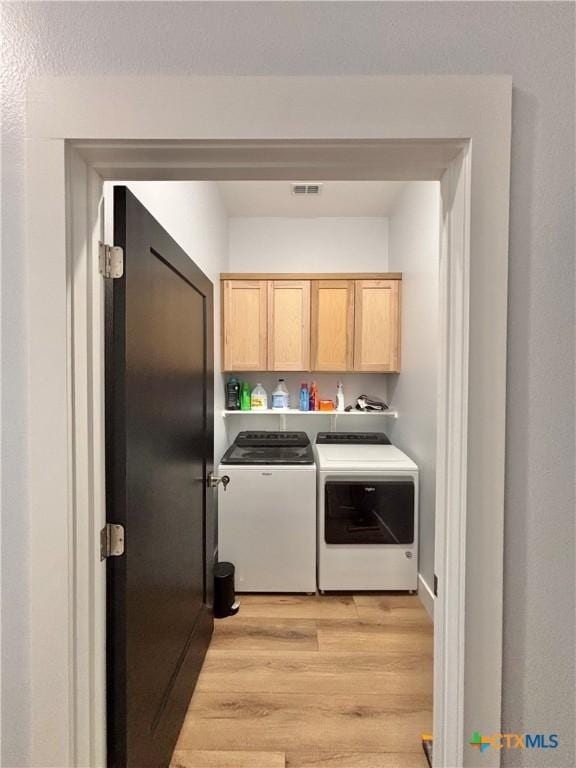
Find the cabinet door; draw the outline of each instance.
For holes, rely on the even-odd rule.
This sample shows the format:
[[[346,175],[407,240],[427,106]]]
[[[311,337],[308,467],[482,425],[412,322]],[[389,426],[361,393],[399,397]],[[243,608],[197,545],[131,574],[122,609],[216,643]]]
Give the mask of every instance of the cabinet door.
[[[315,280],[311,285],[312,323],[311,340],[312,371],[347,371],[353,369],[354,313],[354,280]]]
[[[354,367],[356,371],[395,372],[400,371],[400,280],[357,280],[355,284],[355,332]]]
[[[266,332],[267,328],[267,280],[225,280],[223,284],[223,307],[222,328],[223,350],[223,371],[255,371],[266,370],[267,366]]]
[[[268,369],[276,371],[303,371],[310,369],[310,280],[280,280],[268,282]]]

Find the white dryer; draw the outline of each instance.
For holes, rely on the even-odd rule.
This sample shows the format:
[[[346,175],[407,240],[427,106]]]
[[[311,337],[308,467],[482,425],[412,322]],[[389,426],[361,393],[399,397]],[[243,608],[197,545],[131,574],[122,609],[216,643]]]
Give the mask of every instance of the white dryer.
[[[318,477],[318,586],[321,591],[338,590],[416,590],[418,573],[418,467],[408,456],[391,444],[384,433],[318,433],[315,448]]]

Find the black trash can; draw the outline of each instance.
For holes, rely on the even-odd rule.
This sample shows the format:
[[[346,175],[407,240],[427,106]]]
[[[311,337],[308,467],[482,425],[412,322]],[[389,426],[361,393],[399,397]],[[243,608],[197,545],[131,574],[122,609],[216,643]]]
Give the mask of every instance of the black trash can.
[[[235,572],[235,568],[233,564],[229,562],[220,562],[216,564],[214,571],[214,618],[223,618],[234,615],[238,612],[240,605],[235,596],[235,585],[234,580]]]

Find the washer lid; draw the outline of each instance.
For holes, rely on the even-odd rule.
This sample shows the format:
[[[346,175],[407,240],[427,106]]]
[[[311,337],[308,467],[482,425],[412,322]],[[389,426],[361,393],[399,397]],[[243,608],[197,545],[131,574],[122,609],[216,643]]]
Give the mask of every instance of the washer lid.
[[[227,450],[221,460],[221,464],[232,465],[293,465],[314,464],[314,458],[311,444],[306,432],[244,431],[239,433],[235,441]]]
[[[260,430],[240,431],[234,442],[237,446],[244,447],[259,447],[266,448],[291,447],[307,447],[310,443],[307,433],[303,431],[272,431]]]
[[[221,464],[226,465],[293,465],[314,464],[312,446],[298,447],[275,446],[271,447],[251,446],[241,446],[234,443],[226,452],[221,460]]]
[[[405,454],[393,445],[366,445],[362,444],[346,445],[321,444],[316,446],[319,468],[325,470],[338,470],[369,471],[375,469],[393,471],[412,471],[417,469],[415,463]]]

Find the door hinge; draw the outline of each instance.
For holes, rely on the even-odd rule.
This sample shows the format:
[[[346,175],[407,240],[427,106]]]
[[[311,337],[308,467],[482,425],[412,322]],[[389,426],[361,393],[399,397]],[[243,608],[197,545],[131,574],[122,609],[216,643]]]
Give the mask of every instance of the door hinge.
[[[437,598],[438,596],[438,577],[435,573],[433,583],[434,587],[433,588],[434,594]]]
[[[125,551],[125,536],[124,527],[119,524],[108,523],[101,529],[100,536],[100,559],[104,560],[109,557],[115,557],[123,555]]]
[[[116,279],[122,277],[124,272],[124,256],[123,249],[118,246],[111,246],[101,242],[99,244],[99,272],[106,278]]]

